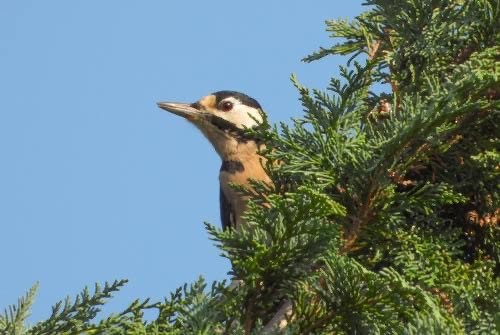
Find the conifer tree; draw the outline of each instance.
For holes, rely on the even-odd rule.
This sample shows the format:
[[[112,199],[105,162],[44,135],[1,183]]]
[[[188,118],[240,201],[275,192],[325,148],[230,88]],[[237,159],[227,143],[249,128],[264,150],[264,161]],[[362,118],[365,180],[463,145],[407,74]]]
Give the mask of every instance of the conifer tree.
[[[0,318],[0,334],[263,334],[492,334],[500,332],[500,229],[498,127],[499,123],[499,0],[369,0],[366,11],[350,22],[342,20],[326,21],[327,29],[336,44],[323,48],[303,60],[309,62],[337,55],[350,55],[349,62],[341,70],[341,78],[332,78],[326,90],[307,89],[293,76],[304,110],[304,116],[294,120],[292,124],[269,125],[265,121],[260,129],[248,130],[268,143],[263,153],[269,158],[267,168],[274,182],[273,188],[257,183],[246,217],[247,225],[239,231],[223,231],[207,223],[209,235],[233,265],[232,275],[242,282],[236,287],[221,281],[208,286],[203,279],[179,289],[161,302],[135,301],[125,311],[94,321],[100,307],[126,281],[117,281],[56,305],[50,318],[28,327],[24,324],[34,293],[34,288]],[[287,303],[292,307],[282,317],[281,324],[271,322],[282,305]],[[155,309],[159,312],[156,320],[144,321],[143,311],[147,309]]]

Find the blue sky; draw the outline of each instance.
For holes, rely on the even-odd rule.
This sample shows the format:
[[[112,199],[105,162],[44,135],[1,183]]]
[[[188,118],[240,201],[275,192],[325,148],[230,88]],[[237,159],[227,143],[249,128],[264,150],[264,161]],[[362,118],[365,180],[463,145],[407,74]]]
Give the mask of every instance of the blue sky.
[[[362,11],[361,1],[320,0],[309,2],[296,0],[282,1],[123,1],[5,0],[0,2],[0,254],[2,258],[0,281],[0,310],[13,302],[38,280],[40,288],[31,321],[47,318],[53,304],[67,295],[73,296],[86,286],[126,277],[130,282],[106,309],[116,311],[137,297],[159,300],[177,287],[202,275],[210,281],[226,278],[230,266],[209,239],[203,225],[204,220],[219,225],[218,182],[219,158],[200,133],[185,121],[158,109],[155,102],[165,100],[194,101],[206,94],[225,89],[242,91],[258,99],[274,123],[302,115],[297,93],[289,81],[290,74],[294,72],[305,86],[323,88],[346,60],[338,56],[308,65],[299,60],[319,47],[332,44],[323,28],[325,19],[354,17]]]

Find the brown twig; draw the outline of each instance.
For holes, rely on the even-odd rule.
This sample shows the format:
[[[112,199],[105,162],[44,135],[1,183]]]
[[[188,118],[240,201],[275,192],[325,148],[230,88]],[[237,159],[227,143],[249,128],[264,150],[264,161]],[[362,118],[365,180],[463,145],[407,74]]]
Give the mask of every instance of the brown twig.
[[[377,55],[382,41],[381,40],[377,40],[370,46],[369,44],[368,49],[368,58],[369,60],[373,60]]]
[[[265,326],[262,333],[263,335],[270,334],[276,330],[283,330],[288,324],[288,320],[291,316],[293,312],[293,308],[292,304],[290,300],[286,300],[281,306],[271,319]]]
[[[376,190],[372,184],[366,198],[363,202],[359,211],[359,215],[351,218],[351,226],[344,229],[345,242],[346,241],[342,249],[343,252],[348,252],[353,249],[355,243],[357,239],[358,235],[360,229],[367,224],[372,217],[372,208],[373,200],[376,194]]]
[[[255,301],[255,296],[251,296],[248,300],[245,307],[244,324],[243,323],[245,335],[250,335],[253,329],[255,322],[254,308],[255,306],[254,299]]]

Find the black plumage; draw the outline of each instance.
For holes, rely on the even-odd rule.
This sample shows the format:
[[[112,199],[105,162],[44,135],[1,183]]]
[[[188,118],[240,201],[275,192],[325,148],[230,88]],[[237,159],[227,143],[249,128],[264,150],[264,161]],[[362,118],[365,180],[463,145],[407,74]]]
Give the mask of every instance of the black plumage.
[[[229,228],[234,228],[236,225],[236,221],[235,212],[233,207],[230,202],[227,198],[222,188],[220,190],[220,211],[221,223],[223,230],[225,230]]]
[[[242,104],[258,109],[262,109],[261,105],[258,102],[258,101],[245,94],[240,92],[227,90],[222,90],[224,91],[220,91],[212,93],[216,98],[216,102],[217,104],[221,101],[229,97],[233,97],[239,100]]]

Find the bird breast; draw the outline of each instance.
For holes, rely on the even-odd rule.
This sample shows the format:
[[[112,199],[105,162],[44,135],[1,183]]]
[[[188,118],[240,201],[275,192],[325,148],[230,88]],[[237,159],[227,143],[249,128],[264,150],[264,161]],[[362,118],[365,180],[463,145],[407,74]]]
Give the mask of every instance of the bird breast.
[[[253,155],[253,157],[239,157],[240,160],[227,160],[223,162],[219,177],[221,188],[234,213],[234,217],[236,225],[237,226],[244,222],[241,217],[247,207],[247,202],[249,197],[234,189],[231,185],[232,184],[242,185],[252,191],[253,189],[250,185],[250,179],[261,181],[271,185],[271,181],[263,168],[264,158],[258,155]]]

